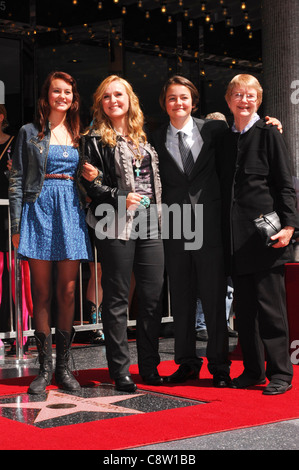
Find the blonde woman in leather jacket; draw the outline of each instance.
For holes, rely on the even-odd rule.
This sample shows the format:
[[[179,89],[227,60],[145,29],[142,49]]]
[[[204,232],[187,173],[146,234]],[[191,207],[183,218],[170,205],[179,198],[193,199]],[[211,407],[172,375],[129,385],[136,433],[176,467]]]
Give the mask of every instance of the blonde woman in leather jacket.
[[[84,157],[86,161],[83,167],[83,183],[91,200],[90,221],[94,217],[95,238],[102,269],[102,283],[103,291],[102,316],[109,372],[118,390],[133,392],[137,389],[129,372],[130,360],[127,337],[127,313],[130,284],[132,271],[135,275],[138,300],[137,331],[137,345],[139,370],[144,382],[153,385],[159,385],[163,382],[156,369],[159,363],[158,342],[161,319],[161,308],[164,273],[164,256],[161,235],[161,186],[158,165],[158,157],[143,131],[143,115],[136,95],[127,81],[117,76],[111,75],[99,85],[94,95],[93,114],[93,125],[84,140]]]

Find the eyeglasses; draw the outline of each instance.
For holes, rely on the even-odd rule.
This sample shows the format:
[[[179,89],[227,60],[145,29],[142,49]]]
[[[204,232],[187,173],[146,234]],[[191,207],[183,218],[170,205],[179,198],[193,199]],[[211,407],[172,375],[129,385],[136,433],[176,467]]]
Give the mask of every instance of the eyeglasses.
[[[243,100],[244,96],[245,97],[247,101],[251,102],[255,102],[257,100],[257,96],[253,95],[254,94],[238,93],[233,93],[232,96],[234,100],[239,101]]]

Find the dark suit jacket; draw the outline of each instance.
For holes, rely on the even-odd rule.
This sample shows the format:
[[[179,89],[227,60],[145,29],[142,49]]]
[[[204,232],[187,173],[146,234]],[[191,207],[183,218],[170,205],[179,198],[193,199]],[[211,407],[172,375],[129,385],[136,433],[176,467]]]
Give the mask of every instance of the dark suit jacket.
[[[292,260],[292,246],[277,249],[265,247],[260,236],[256,231],[253,220],[263,214],[276,211],[280,217],[282,227],[289,225],[297,228],[299,224],[299,218],[296,209],[296,196],[293,185],[290,159],[282,136],[276,128],[266,124],[263,120],[259,120],[249,131],[241,135],[233,132],[229,129],[225,132],[217,147],[217,168],[220,176],[222,197],[224,241],[226,257],[228,269],[232,270],[230,262],[233,253],[235,274],[246,274],[271,268],[283,264]]]
[[[203,249],[221,245],[221,207],[219,182],[215,166],[215,142],[227,127],[224,121],[209,120],[205,121],[200,119],[193,118],[200,132],[203,142],[203,146],[189,178],[181,169],[167,150],[165,144],[168,124],[166,124],[152,134],[151,141],[158,154],[159,158],[160,175],[162,184],[162,200],[168,207],[173,204],[177,204],[181,207],[185,204],[192,205],[199,204],[203,204]],[[185,238],[182,233],[181,240],[172,240],[179,250],[183,249]]]

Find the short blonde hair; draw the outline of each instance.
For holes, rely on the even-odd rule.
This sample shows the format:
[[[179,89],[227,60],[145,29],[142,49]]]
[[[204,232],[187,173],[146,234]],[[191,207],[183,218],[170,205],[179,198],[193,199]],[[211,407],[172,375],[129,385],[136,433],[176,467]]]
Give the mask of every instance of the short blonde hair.
[[[233,92],[233,89],[238,86],[243,87],[250,87],[255,89],[257,93],[257,102],[258,106],[260,106],[262,102],[263,92],[262,86],[261,85],[257,79],[257,78],[252,75],[248,74],[238,74],[232,79],[228,85],[225,96],[226,101],[228,101],[231,96]]]
[[[139,100],[132,87],[126,80],[116,75],[111,75],[104,79],[96,90],[93,97],[93,122],[91,127],[99,132],[102,138],[103,143],[115,147],[117,136],[114,130],[110,119],[103,110],[102,100],[107,87],[114,81],[118,81],[125,87],[129,100],[129,108],[127,116],[128,133],[133,142],[137,145],[141,142],[146,142],[147,138],[145,132],[143,131],[144,117],[140,107]]]

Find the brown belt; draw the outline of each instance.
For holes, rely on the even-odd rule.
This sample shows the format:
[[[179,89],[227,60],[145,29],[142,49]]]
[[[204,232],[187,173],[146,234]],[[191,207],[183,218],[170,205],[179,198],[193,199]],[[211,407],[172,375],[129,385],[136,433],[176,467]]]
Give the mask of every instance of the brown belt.
[[[74,177],[70,176],[71,175],[61,174],[45,174],[45,179],[55,179],[70,180],[74,180]]]

